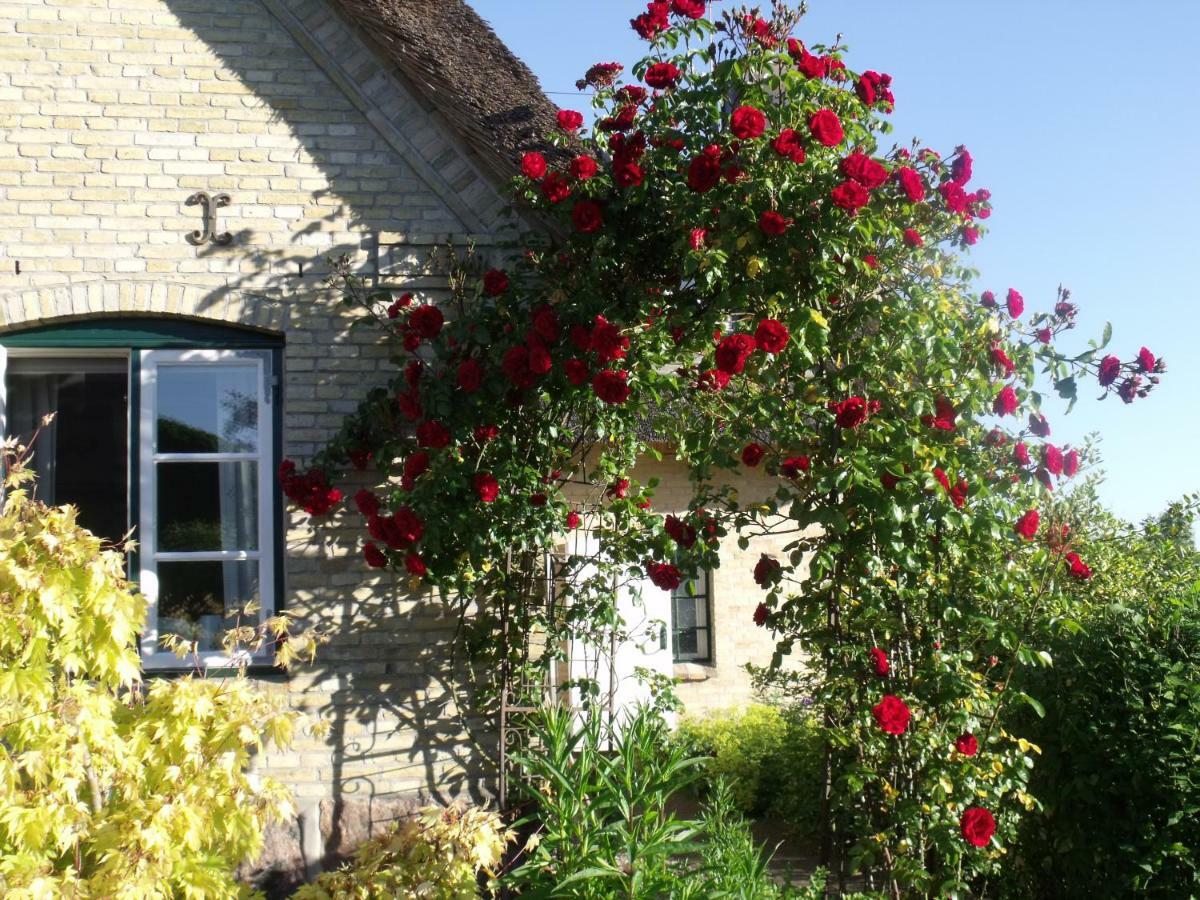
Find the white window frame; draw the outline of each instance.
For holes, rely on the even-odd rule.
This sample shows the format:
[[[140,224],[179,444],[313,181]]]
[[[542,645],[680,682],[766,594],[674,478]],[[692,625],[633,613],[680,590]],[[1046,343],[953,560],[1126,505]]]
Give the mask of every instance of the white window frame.
[[[142,662],[146,669],[177,668],[192,664],[198,660],[179,657],[159,644],[158,609],[158,563],[181,561],[257,561],[259,565],[259,624],[274,614],[275,594],[274,550],[275,529],[272,485],[275,471],[270,376],[270,351],[192,349],[184,350],[140,350],[140,399],[138,413],[138,466],[139,502],[137,535],[140,590],[147,604],[147,618],[141,641]],[[258,513],[258,550],[158,552],[156,523],[157,497],[156,463],[173,461],[208,462],[257,461]],[[156,417],[158,374],[160,366],[215,367],[233,364],[243,368],[250,364],[255,368],[258,391],[258,450],[254,453],[158,453],[156,443]],[[198,661],[208,668],[268,661],[269,653],[265,650],[256,655],[234,659],[219,651],[201,652]]]

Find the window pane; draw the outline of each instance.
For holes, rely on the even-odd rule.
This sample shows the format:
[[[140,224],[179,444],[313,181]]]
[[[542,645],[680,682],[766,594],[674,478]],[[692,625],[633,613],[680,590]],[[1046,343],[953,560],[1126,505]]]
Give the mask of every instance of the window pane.
[[[252,461],[230,462],[165,462],[156,464],[157,484],[157,551],[175,551],[258,550],[258,502],[257,463]]]
[[[697,634],[694,629],[677,632],[676,639],[676,658],[695,658],[698,654],[698,643]]]
[[[185,562],[159,562],[158,567],[158,631],[160,638],[173,633],[189,641],[198,641],[201,652],[221,650],[221,637],[225,630],[237,623],[238,616],[249,602],[259,600],[259,563],[255,561],[191,561]]]
[[[42,429],[33,446],[33,468],[37,475],[36,494],[42,500],[53,505],[74,504],[79,510],[79,524],[112,543],[122,538],[128,528],[127,505],[127,454],[128,438],[126,361],[113,359],[10,359],[6,416],[9,434],[28,444],[47,413],[56,413],[54,421]]]
[[[203,365],[160,365],[157,370],[157,449],[159,453],[218,452],[253,452],[257,451],[258,403],[257,369],[251,366]]]

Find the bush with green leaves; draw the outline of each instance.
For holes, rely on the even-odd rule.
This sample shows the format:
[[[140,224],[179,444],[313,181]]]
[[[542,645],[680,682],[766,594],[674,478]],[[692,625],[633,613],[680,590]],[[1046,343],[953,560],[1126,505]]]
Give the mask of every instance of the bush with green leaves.
[[[818,724],[808,708],[801,706],[785,709],[763,704],[751,704],[742,708],[716,712],[703,716],[683,715],[674,738],[692,754],[706,757],[704,787],[726,782],[733,800],[744,814],[787,822],[799,836],[812,837],[817,829],[821,798],[822,742]]]
[[[1098,568],[1088,601],[1055,611],[1044,623],[1052,667],[1025,670],[1021,688],[1042,699],[1046,717],[1027,715],[1009,724],[1040,747],[1041,755],[1029,788],[1042,803],[1042,813],[1027,817],[1010,852],[1014,862],[1000,883],[1014,896],[1183,897],[1200,895],[1200,555],[1195,547],[1196,498],[1190,498],[1137,528],[1106,513],[1091,489],[1079,491],[1064,504],[1081,530],[1079,541]]]
[[[295,900],[476,900],[479,896],[480,878],[494,890],[494,877],[513,835],[497,813],[477,808],[435,807],[422,810],[416,817],[400,824],[390,832],[366,842],[357,849],[352,860],[339,870],[321,874],[315,884],[303,886],[294,896]]]
[[[281,785],[250,773],[251,759],[269,746],[289,743],[296,717],[240,674],[225,678],[184,677],[143,682],[136,640],[145,620],[145,604],[124,579],[125,556],[77,525],[73,507],[50,508],[32,499],[25,453],[10,441],[3,447],[4,494],[0,520],[0,894],[7,898],[228,898],[250,893],[233,876],[238,865],[259,855],[265,825],[288,814],[291,797]]]

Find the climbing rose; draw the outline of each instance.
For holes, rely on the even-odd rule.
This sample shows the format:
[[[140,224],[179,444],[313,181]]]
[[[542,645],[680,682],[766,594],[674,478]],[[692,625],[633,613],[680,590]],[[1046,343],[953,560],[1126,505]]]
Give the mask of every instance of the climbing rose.
[[[577,202],[572,211],[572,218],[576,231],[583,234],[591,234],[599,230],[603,223],[603,214],[601,206],[595,201],[588,199],[582,199]]]
[[[1014,451],[1013,456],[1016,463],[1022,466],[1026,466],[1030,465],[1031,461],[1027,445],[1023,442],[1018,442],[1014,447]]]
[[[562,131],[572,132],[577,130],[583,125],[583,116],[580,112],[572,110],[562,109],[557,112],[556,118],[558,126]]]
[[[765,450],[760,444],[752,442],[745,447],[742,452],[741,457],[742,463],[748,467],[757,467],[765,456]]]
[[[961,818],[960,829],[965,840],[972,845],[979,848],[987,846],[995,832],[995,819],[989,811],[981,807],[971,807],[965,810]]]
[[[630,486],[630,481],[626,478],[621,478],[612,482],[606,490],[609,495],[618,499],[625,499],[628,495],[628,490]]]
[[[759,627],[763,627],[766,623],[769,615],[769,610],[765,603],[760,602],[757,606],[754,612],[753,617],[754,624]]]
[[[652,583],[664,590],[672,591],[679,587],[682,582],[682,573],[675,565],[667,563],[647,562],[646,567],[647,573]]]
[[[764,553],[754,567],[753,576],[756,584],[765,589],[777,581],[781,573],[781,566],[779,562]]]
[[[805,151],[799,135],[793,128],[784,128],[772,142],[772,147],[778,155],[798,164],[804,162],[806,157]]]
[[[636,187],[643,183],[644,174],[640,166],[631,159],[623,158],[614,162],[614,181],[620,188]]]
[[[488,296],[499,296],[503,294],[508,290],[509,284],[509,279],[506,273],[501,270],[493,269],[485,273],[483,280],[484,293]]]
[[[581,155],[575,157],[571,162],[569,168],[570,174],[575,178],[579,180],[587,180],[595,176],[598,171],[598,163],[592,158],[585,155]]]
[[[1079,465],[1079,455],[1077,451],[1072,449],[1065,454],[1063,458],[1063,474],[1068,478],[1072,477],[1077,473]]]
[[[1086,580],[1091,578],[1093,573],[1089,566],[1083,562],[1079,555],[1075,552],[1068,552],[1065,556],[1069,569],[1071,575],[1080,580]]]
[[[956,430],[956,421],[957,411],[949,399],[940,395],[935,401],[935,412],[931,415],[922,416],[922,423],[937,430],[952,432]]]
[[[883,676],[887,676],[890,672],[890,663],[886,654],[883,650],[878,647],[872,647],[868,653],[871,657],[873,670],[876,675]]]
[[[903,233],[903,242],[908,246],[914,248],[922,246],[924,242],[922,236],[914,228],[906,228]]]
[[[427,568],[422,558],[417,553],[409,553],[406,557],[405,562],[406,570],[415,577],[423,577],[427,572]]]
[[[707,231],[703,228],[696,228],[691,230],[689,237],[689,246],[694,250],[702,250],[705,246]]]
[[[781,471],[784,476],[790,479],[798,479],[802,473],[807,473],[810,469],[810,458],[806,455],[799,455],[801,456],[789,457],[781,461]]]
[[[644,80],[650,86],[657,89],[666,89],[676,84],[680,78],[682,73],[678,67],[669,62],[660,62],[650,66],[646,73]]]
[[[1042,449],[1042,458],[1043,464],[1050,473],[1057,476],[1062,474],[1064,465],[1063,457],[1061,451],[1057,447],[1052,444],[1045,444]]]
[[[1024,310],[1024,301],[1022,295],[1014,289],[1009,288],[1006,298],[1006,305],[1009,315],[1014,319],[1019,317]]]
[[[731,130],[739,139],[747,140],[756,138],[763,134],[766,126],[766,117],[760,110],[752,106],[744,105],[734,110],[731,119]]]
[[[598,362],[602,364],[624,358],[630,342],[628,337],[622,335],[617,327],[607,321],[604,316],[597,315],[594,321],[592,330],[588,340],[588,347],[597,357]]]
[[[492,503],[497,499],[499,492],[499,484],[496,478],[492,474],[484,472],[474,475],[474,488],[479,500],[484,503]]]
[[[367,542],[364,547],[363,551],[365,560],[370,567],[375,568],[382,568],[387,566],[387,558],[383,552],[372,542]]]
[[[1138,358],[1138,364],[1142,372],[1149,372],[1154,371],[1157,361],[1155,355],[1145,347],[1139,349]]]
[[[542,154],[536,151],[531,151],[524,154],[521,163],[521,169],[523,174],[532,180],[539,180],[546,174],[547,168],[547,164],[545,159]]]
[[[1121,365],[1119,358],[1113,355],[1108,355],[1103,358],[1099,366],[1098,377],[1100,385],[1106,387],[1110,385],[1116,380],[1120,373]]]
[[[911,712],[904,702],[897,696],[889,694],[883,697],[879,704],[873,707],[872,713],[878,726],[886,733],[894,735],[899,735],[905,732],[911,719]]]
[[[765,234],[772,236],[778,236],[784,234],[787,230],[791,223],[790,219],[786,218],[778,212],[773,210],[766,210],[760,216],[758,222],[760,230]]]
[[[369,490],[364,488],[359,490],[355,496],[355,503],[360,513],[366,517],[369,517],[378,513],[381,507],[379,499],[374,493]]]
[[[568,530],[573,530],[579,527],[582,520],[580,514],[575,510],[571,510],[567,513],[566,520],[566,526]]]
[[[1014,389],[1011,385],[1005,385],[997,395],[993,402],[993,412],[997,415],[1001,416],[1014,414],[1018,406],[1018,399]]]
[[[560,326],[558,317],[553,308],[547,304],[542,304],[531,313],[530,320],[534,331],[539,337],[548,342],[556,341],[560,334]]]
[[[998,344],[994,344],[991,349],[991,358],[994,365],[1003,370],[1006,376],[1011,376],[1015,370],[1015,364],[1002,347]]]
[[[750,355],[756,348],[756,342],[752,336],[738,333],[726,336],[717,347],[715,355],[716,364],[718,369],[729,374],[739,374],[743,372],[745,364]]]
[[[584,384],[588,379],[588,369],[587,365],[584,361],[577,358],[570,358],[563,365],[563,370],[568,381],[572,384],[578,386]]]
[[[419,425],[415,431],[419,446],[437,449],[447,446],[450,440],[450,433],[441,423],[431,420],[426,420]]]
[[[627,385],[628,372],[621,370],[603,370],[595,375],[592,382],[594,393],[603,401],[611,405],[623,404],[629,397],[632,389]]]
[[[705,0],[672,0],[671,5],[673,12],[680,15],[689,17],[693,19],[699,19],[703,17],[705,13]]]
[[[843,159],[839,165],[840,170],[843,175],[857,182],[867,189],[874,189],[885,183],[887,179],[887,170],[879,163],[860,151],[856,150]]]
[[[994,293],[989,290],[984,290],[981,295],[981,305],[989,309],[995,308],[997,304]]]
[[[815,112],[809,118],[809,130],[813,137],[824,146],[833,147],[841,143],[844,137],[843,128],[837,116],[832,110],[823,109]]]
[[[479,444],[483,444],[495,439],[499,436],[499,427],[493,424],[478,425],[474,430],[473,434],[475,441]]]
[[[704,193],[713,188],[719,183],[721,175],[720,149],[713,144],[700,155],[692,159],[689,165],[687,182],[690,189],[698,193]]]
[[[926,187],[919,173],[905,165],[896,169],[894,175],[903,192],[911,203],[921,202],[926,197]]]
[[[1026,540],[1031,541],[1035,536],[1039,527],[1040,521],[1040,517],[1037,510],[1029,510],[1020,517],[1014,526],[1014,531]]]
[[[482,367],[478,360],[472,358],[466,360],[459,365],[457,373],[457,382],[460,388],[468,393],[472,393],[479,389],[482,383]]]
[[[754,338],[758,349],[768,354],[777,354],[783,350],[789,339],[789,331],[783,323],[775,319],[764,319],[759,322],[756,328]]]
[[[856,181],[848,180],[833,189],[830,195],[835,205],[853,215],[870,201],[870,197],[868,191]]]
[[[405,479],[414,480],[429,469],[429,455],[421,451],[417,451],[412,454],[405,460],[403,474]]]
[[[423,338],[432,339],[439,334],[444,324],[444,316],[437,307],[430,305],[422,305],[413,310],[409,318],[409,327]]]
[[[852,396],[844,400],[831,404],[831,411],[835,413],[837,426],[844,429],[853,429],[858,427],[866,421],[871,410],[872,405],[864,398],[860,396]]]
[[[669,26],[668,14],[670,8],[666,0],[653,0],[647,6],[647,12],[641,14],[630,21],[631,26],[640,37],[647,40],[652,40],[662,31],[666,30]]]

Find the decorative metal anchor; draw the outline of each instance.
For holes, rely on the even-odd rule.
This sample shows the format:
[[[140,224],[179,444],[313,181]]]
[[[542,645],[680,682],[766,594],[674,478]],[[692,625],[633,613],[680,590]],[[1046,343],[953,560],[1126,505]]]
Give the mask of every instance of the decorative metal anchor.
[[[231,199],[227,193],[220,193],[213,195],[200,191],[187,198],[186,204],[190,206],[203,205],[204,223],[204,229],[196,230],[187,235],[188,242],[198,246],[210,242],[220,246],[226,246],[232,243],[233,237],[229,231],[217,234],[218,222],[218,209],[230,205]]]

